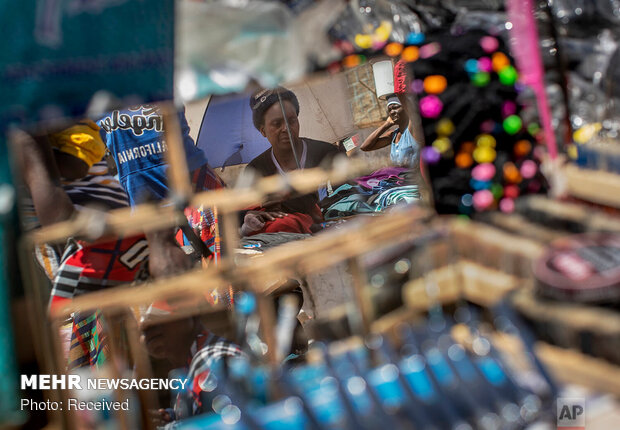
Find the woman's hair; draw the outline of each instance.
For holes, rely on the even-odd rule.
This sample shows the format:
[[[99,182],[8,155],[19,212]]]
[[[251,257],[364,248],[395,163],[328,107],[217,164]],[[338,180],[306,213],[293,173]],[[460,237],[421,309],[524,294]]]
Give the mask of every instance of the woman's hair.
[[[252,117],[254,126],[258,129],[263,125],[265,112],[274,104],[278,102],[278,93],[283,102],[287,100],[293,104],[297,115],[299,115],[299,102],[295,94],[291,91],[282,87],[278,87],[274,89],[261,89],[252,94],[250,98],[250,107],[252,110]]]

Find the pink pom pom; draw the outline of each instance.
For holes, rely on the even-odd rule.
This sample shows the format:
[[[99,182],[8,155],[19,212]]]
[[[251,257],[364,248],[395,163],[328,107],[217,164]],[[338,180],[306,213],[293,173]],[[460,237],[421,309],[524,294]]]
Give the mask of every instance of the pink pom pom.
[[[520,171],[522,177],[526,179],[529,179],[534,177],[535,176],[538,169],[536,164],[534,161],[530,160],[525,160],[521,166]]]
[[[516,113],[516,106],[514,102],[510,101],[505,101],[502,105],[502,116],[505,118],[511,115],[517,114]]]
[[[490,163],[484,163],[475,167],[472,171],[472,177],[477,180],[482,181],[490,181],[494,176],[496,172],[495,166]]]
[[[420,99],[420,113],[423,117],[428,118],[437,118],[440,114],[443,108],[443,104],[437,96],[433,95],[429,95]]]
[[[488,190],[482,190],[476,191],[473,195],[473,204],[476,210],[483,210],[491,206],[494,201],[493,194]]]
[[[478,68],[480,71],[487,72],[492,72],[492,60],[488,57],[481,57],[478,61]]]
[[[480,39],[480,44],[483,50],[487,53],[491,53],[495,51],[499,48],[499,43],[497,39],[493,37],[489,36],[485,36]]]
[[[503,198],[499,203],[499,207],[502,212],[506,213],[510,213],[514,211],[515,205],[514,200],[509,198]]]

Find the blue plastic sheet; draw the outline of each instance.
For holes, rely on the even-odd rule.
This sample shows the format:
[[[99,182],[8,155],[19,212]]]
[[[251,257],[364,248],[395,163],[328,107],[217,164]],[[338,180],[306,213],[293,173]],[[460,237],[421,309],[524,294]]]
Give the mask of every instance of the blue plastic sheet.
[[[205,112],[196,145],[204,151],[211,167],[223,167],[247,163],[270,147],[268,140],[254,127],[252,120],[252,112],[249,105],[249,97],[244,96],[224,97],[218,97],[214,96],[210,101]]]
[[[18,394],[17,396],[18,378],[16,367],[16,362],[10,316],[10,294],[9,273],[10,267],[8,260],[13,248],[14,234],[14,218],[15,202],[13,188],[8,160],[7,145],[6,140],[0,135],[0,376],[0,425],[4,423],[15,423],[19,418],[17,410]]]

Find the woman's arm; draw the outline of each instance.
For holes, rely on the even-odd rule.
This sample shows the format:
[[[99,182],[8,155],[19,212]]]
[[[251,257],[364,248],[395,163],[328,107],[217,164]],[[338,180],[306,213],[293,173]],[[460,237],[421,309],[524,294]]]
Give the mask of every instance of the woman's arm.
[[[370,134],[365,140],[359,148],[363,151],[371,151],[379,149],[387,146],[391,144],[391,134],[389,131],[390,128],[396,124],[394,122],[389,116],[386,121],[379,127]]]
[[[70,219],[75,211],[74,206],[60,183],[60,176],[52,150],[45,138],[36,139],[21,130],[13,130],[10,137],[13,150],[15,154],[17,163],[23,179],[30,192],[39,223],[45,226]]]

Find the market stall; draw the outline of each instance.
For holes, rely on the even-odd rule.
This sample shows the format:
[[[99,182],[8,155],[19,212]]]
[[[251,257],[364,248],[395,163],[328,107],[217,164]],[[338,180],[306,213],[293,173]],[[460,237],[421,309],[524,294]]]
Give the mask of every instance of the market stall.
[[[13,44],[0,62],[4,83],[0,148],[8,149],[0,193],[3,238],[0,309],[13,308],[14,321],[0,320],[0,366],[7,376],[0,385],[0,428],[146,428],[181,429],[380,428],[493,429],[534,427],[612,428],[619,418],[619,238],[616,105],[617,7],[614,2],[452,1],[182,1],[145,9],[141,2],[45,2],[4,9],[11,33],[27,35]],[[32,33],[17,29],[32,21]]]

